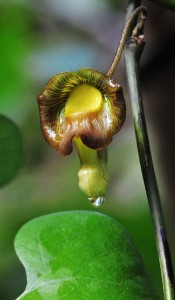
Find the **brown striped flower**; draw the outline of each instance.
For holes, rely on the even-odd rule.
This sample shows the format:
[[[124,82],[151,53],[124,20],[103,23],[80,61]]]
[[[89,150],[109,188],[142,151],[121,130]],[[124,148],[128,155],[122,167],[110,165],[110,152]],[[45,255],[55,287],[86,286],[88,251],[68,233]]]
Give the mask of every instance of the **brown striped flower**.
[[[69,155],[72,151],[72,140],[78,136],[87,147],[97,150],[102,149],[108,145],[112,140],[113,135],[119,131],[122,126],[125,119],[125,104],[123,96],[122,87],[118,84],[114,83],[112,79],[106,75],[92,69],[81,69],[76,72],[67,72],[58,74],[50,79],[42,94],[38,98],[42,131],[48,143],[52,146],[62,155]]]
[[[60,155],[67,155],[71,153],[73,148],[72,143],[75,143],[80,158],[81,168],[78,174],[79,178],[79,187],[87,194],[90,201],[97,206],[101,204],[104,200],[105,191],[109,180],[107,169],[107,147],[112,140],[113,135],[119,131],[122,126],[125,119],[125,103],[121,86],[113,81],[110,77],[93,69],[81,69],[76,72],[67,72],[58,74],[50,79],[42,94],[38,97],[41,125],[43,133],[48,143],[55,148]]]

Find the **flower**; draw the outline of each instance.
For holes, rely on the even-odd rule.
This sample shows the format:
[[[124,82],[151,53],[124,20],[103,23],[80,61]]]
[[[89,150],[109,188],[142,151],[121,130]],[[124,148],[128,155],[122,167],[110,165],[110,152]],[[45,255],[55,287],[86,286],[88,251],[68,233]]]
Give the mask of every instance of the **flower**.
[[[93,200],[99,197],[104,197],[106,186],[108,182],[108,178],[106,164],[105,148],[111,143],[113,135],[117,133],[123,125],[125,118],[126,110],[122,87],[116,83],[108,76],[94,69],[81,69],[76,72],[68,72],[57,74],[49,80],[42,94],[38,98],[39,109],[40,113],[41,127],[44,135],[48,143],[61,155],[69,155],[73,149],[73,141],[77,148],[82,166],[79,172],[79,176],[80,180],[79,184],[82,190]]]

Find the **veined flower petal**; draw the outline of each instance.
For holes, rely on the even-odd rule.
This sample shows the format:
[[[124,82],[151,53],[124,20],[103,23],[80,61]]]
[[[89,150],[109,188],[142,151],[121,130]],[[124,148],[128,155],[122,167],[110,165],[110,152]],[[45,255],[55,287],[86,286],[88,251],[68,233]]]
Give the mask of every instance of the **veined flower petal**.
[[[79,137],[85,145],[92,149],[99,150],[105,148],[111,141],[114,134],[119,131],[122,126],[125,119],[125,111],[126,111],[122,88],[121,86],[113,82],[110,77],[95,70],[91,69],[81,69],[76,72],[68,72],[59,74],[50,79],[43,93],[38,98],[40,112],[41,126],[45,137],[48,143],[55,148],[62,155],[69,155],[72,151],[72,142],[74,137]],[[81,95],[81,91],[86,92],[85,85],[94,88],[95,97],[92,91],[88,94],[82,94],[82,104],[81,99],[75,100],[75,109],[71,97],[73,92],[74,94],[77,88],[77,95]],[[89,104],[88,101],[88,95],[89,97]],[[78,92],[78,87],[80,88]]]

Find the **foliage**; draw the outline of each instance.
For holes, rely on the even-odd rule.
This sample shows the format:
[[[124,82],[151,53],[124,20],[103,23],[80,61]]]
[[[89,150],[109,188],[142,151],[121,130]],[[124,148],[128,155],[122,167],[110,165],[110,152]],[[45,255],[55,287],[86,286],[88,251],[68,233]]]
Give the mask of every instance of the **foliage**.
[[[18,128],[12,121],[5,117],[1,115],[0,116],[0,187],[7,183],[8,182],[14,177],[21,166],[22,165],[24,153],[22,137]]]
[[[106,216],[95,212],[77,211],[62,213],[57,213],[45,216],[35,219],[22,227],[16,238],[15,245],[17,253],[26,269],[27,277],[27,287],[25,293],[18,299],[31,299],[35,300],[42,299],[52,300],[61,299],[78,299],[87,299],[85,300],[95,299],[108,300],[110,292],[110,299],[158,299],[150,285],[149,281],[144,271],[138,254],[127,233],[115,219]]]
[[[1,29],[0,33],[1,47],[1,54],[0,58],[1,64],[1,74],[0,87],[1,96],[0,107],[5,112],[9,111],[17,105],[21,104],[20,103],[21,96],[24,97],[26,89],[28,84],[26,79],[27,77],[27,71],[24,75],[24,62],[30,49],[29,44],[29,35],[27,39],[27,35],[30,17],[30,13],[20,5],[12,3],[10,4],[4,4],[0,3],[1,13],[0,23]]]

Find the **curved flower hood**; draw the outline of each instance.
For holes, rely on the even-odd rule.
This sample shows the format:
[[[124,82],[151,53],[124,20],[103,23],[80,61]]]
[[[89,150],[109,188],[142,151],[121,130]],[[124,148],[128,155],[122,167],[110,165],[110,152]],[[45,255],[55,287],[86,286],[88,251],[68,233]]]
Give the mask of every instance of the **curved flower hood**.
[[[80,138],[83,144],[92,149],[97,150],[105,148],[112,140],[113,135],[119,131],[122,126],[125,119],[126,110],[122,87],[116,83],[108,76],[93,69],[81,69],[76,72],[68,72],[57,74],[49,80],[42,94],[38,98],[42,131],[48,143],[52,146],[62,155],[69,155],[72,151],[72,145],[73,139]]]

